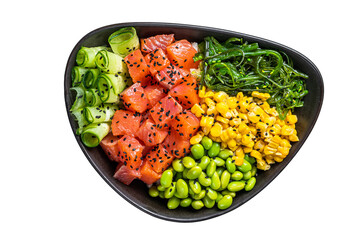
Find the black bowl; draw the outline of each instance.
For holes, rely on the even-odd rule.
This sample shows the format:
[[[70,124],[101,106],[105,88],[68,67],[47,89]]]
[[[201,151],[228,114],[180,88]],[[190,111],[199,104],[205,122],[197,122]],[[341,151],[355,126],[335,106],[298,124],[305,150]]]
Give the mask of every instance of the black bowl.
[[[64,85],[66,108],[70,123],[74,134],[80,147],[91,164],[104,180],[121,196],[134,206],[151,215],[166,220],[180,222],[194,222],[209,219],[229,212],[237,208],[249,200],[260,192],[264,188],[284,169],[297,153],[309,135],[317,119],[321,109],[324,93],[324,89],[322,77],[316,66],[306,57],[300,53],[288,47],[272,41],[253,36],[232,31],[208,27],[189,25],[166,23],[153,23],[132,22],[111,25],[99,28],[85,35],[74,47],[69,57],[66,68]],[[219,210],[216,208],[196,211],[189,208],[179,208],[175,210],[169,210],[166,206],[166,202],[159,198],[153,198],[149,196],[146,185],[137,179],[129,187],[123,184],[112,177],[115,170],[115,164],[109,160],[100,147],[94,148],[88,148],[83,145],[80,138],[75,133],[77,126],[69,111],[74,100],[69,91],[71,84],[71,70],[75,63],[76,55],[81,46],[92,47],[107,44],[108,36],[120,28],[134,25],[140,38],[152,36],[157,34],[174,33],[176,39],[185,39],[192,41],[201,42],[204,37],[212,35],[222,42],[230,37],[238,37],[250,42],[258,42],[261,48],[268,48],[283,51],[293,60],[295,68],[308,75],[307,86],[309,92],[304,99],[304,107],[300,108],[295,111],[299,120],[296,127],[299,134],[300,142],[294,143],[288,155],[283,162],[274,164],[269,171],[261,172],[257,177],[257,183],[253,190],[249,192],[243,192],[235,197],[232,206],[225,210]]]

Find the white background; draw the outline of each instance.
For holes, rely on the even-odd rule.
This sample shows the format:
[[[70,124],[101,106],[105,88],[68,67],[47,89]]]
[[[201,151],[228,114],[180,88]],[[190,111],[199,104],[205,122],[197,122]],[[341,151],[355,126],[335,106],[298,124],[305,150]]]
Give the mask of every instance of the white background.
[[[360,99],[361,94],[360,7],[356,6],[357,1],[207,1],[203,3],[195,1],[84,1],[35,1],[13,1],[1,6],[0,24],[1,28],[0,47],[1,74],[0,187],[0,239],[124,239],[129,232],[131,239],[158,239],[162,237],[169,239],[338,239],[360,239],[360,216],[361,212],[360,183],[361,162]],[[193,24],[227,29],[266,38],[284,44],[301,52],[317,65],[324,79],[325,91],[323,108],[313,131],[300,151],[284,171],[262,192],[241,207],[223,216],[201,222],[187,224],[164,221],[146,214],[129,204],[110,188],[94,170],[78,146],[69,125],[65,109],[63,83],[66,63],[73,46],[88,32],[105,25],[133,21],[154,21]]]

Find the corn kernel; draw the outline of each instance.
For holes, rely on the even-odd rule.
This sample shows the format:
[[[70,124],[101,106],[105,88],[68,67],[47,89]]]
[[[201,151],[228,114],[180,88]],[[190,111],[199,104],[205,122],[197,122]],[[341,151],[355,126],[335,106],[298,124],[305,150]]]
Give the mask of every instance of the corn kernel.
[[[298,120],[297,116],[295,115],[288,115],[286,118],[287,125],[288,124],[295,124]]]
[[[216,121],[227,124],[229,123],[229,119],[223,117],[219,115],[216,117]]]
[[[283,147],[279,146],[277,150],[279,152],[284,156],[287,156],[289,153],[289,148],[285,147]]]
[[[245,122],[241,122],[239,126],[238,125],[238,129],[239,133],[243,134],[247,134],[251,131],[250,130],[246,123]]]
[[[236,130],[235,128],[229,127],[230,128],[226,128],[228,129],[226,130],[229,137],[232,139],[236,138],[237,135]]]
[[[204,112],[206,112],[208,108],[206,104],[202,103],[204,104],[201,104],[201,108],[202,108]]]
[[[244,147],[243,151],[245,152],[243,153],[249,153],[254,149],[251,147]]]
[[[229,97],[228,99],[227,97],[227,105],[228,105],[230,109],[235,109],[238,105],[237,101],[238,102],[237,98],[233,97]]]
[[[227,144],[229,148],[233,148],[237,146],[237,144],[235,140],[234,139],[230,139],[227,143]]]
[[[262,154],[259,152],[255,150],[252,150],[250,154],[251,156],[257,159],[262,159]]]
[[[233,118],[233,119],[229,121],[229,124],[234,127],[236,127],[240,125],[242,121],[240,118]]]
[[[244,153],[243,156],[237,156],[237,155],[232,157],[232,161],[233,159],[236,166],[241,166],[243,164],[244,160]]]
[[[299,141],[299,139],[297,135],[296,134],[292,134],[290,135],[289,136],[289,140],[293,142],[295,142]]]
[[[251,138],[250,134],[246,134],[242,136],[242,144],[246,146],[247,145],[251,143],[252,141],[252,136]]]
[[[293,129],[295,128],[292,128],[286,125],[284,125],[281,130],[281,135],[285,135],[289,136],[287,135],[292,135],[295,130]]]
[[[207,91],[204,96],[206,98],[212,98],[214,96],[214,92],[212,91]]]
[[[224,117],[227,118],[231,118],[232,116],[232,115],[226,103],[222,102],[220,102],[216,104],[216,108],[219,113]]]
[[[197,117],[201,117],[205,112],[201,107],[199,104],[196,104],[192,106],[191,111],[191,112],[197,116]]]
[[[258,122],[257,121],[256,126],[257,131],[262,132],[266,131],[266,130],[268,126],[266,123],[262,122]]]
[[[205,94],[206,88],[205,86],[201,86],[203,87],[199,90],[198,95],[200,98],[204,98]]]
[[[207,112],[206,110],[207,115],[212,115],[212,114],[216,115],[217,113],[216,107],[214,106],[210,106],[207,110]]]
[[[203,136],[200,135],[202,134],[197,134],[193,136],[190,140],[190,144],[194,145],[200,143],[203,137]]]
[[[258,114],[258,116],[253,112],[248,112],[248,118],[252,123],[256,123],[260,121],[260,117]]]
[[[215,137],[220,137],[222,132],[222,125],[220,123],[216,122],[213,126],[210,131],[210,134]]]
[[[213,97],[215,101],[219,103],[222,102],[228,98],[228,94],[222,91],[218,91],[220,92],[215,93]]]
[[[276,156],[272,159],[274,159],[274,161],[278,162],[282,162],[284,158]]]
[[[243,96],[243,92],[238,92],[236,97],[240,100],[242,100]]]
[[[253,148],[256,150],[260,151],[261,152],[262,152],[265,146],[265,144],[262,140],[258,140],[255,144]]]
[[[229,139],[229,137],[227,131],[222,131],[221,136],[220,137],[223,142],[227,142]]]
[[[275,153],[276,153],[277,149],[275,148],[273,148],[268,145],[264,147],[263,153],[266,155],[271,155]]]
[[[214,106],[217,104],[210,98],[204,98],[204,102],[206,103],[208,107]]]

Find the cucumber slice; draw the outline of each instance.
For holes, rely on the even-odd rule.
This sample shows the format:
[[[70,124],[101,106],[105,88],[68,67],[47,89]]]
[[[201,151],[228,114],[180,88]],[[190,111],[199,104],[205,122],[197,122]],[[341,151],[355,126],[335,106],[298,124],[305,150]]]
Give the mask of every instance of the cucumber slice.
[[[94,147],[98,146],[102,139],[109,133],[110,129],[110,123],[93,123],[85,127],[81,134],[81,139],[84,145],[88,147]]]
[[[119,102],[119,97],[118,95],[123,91],[126,86],[126,83],[123,76],[116,74],[107,74],[103,73],[98,76],[97,83],[98,89],[100,96],[101,101],[105,103],[115,103]]]
[[[83,109],[84,113],[83,113],[86,120],[90,123],[94,123],[111,122],[112,119],[116,110],[119,110],[119,107],[115,104],[100,104],[102,105],[91,107],[86,107]]]
[[[77,54],[76,58],[76,62],[78,66],[91,68],[95,68],[96,66],[95,61],[95,57],[97,53],[101,50],[107,49],[108,48],[104,46],[101,46],[97,47],[81,47]]]
[[[72,93],[73,90],[75,93],[75,101],[74,101],[72,106],[70,110],[71,112],[75,111],[79,109],[82,109],[85,105],[85,92],[83,88],[81,87],[73,87],[69,89]]]
[[[83,132],[83,130],[89,123],[85,118],[83,113],[83,109],[78,109],[76,110],[71,112],[71,113],[73,116],[78,125],[78,127],[76,131],[76,134],[79,135]]]
[[[133,27],[126,27],[120,29],[109,36],[108,41],[114,53],[116,53],[124,57],[126,56],[133,51],[139,49],[140,47],[139,39],[136,33],[136,29]]]
[[[96,59],[96,66],[104,72],[104,73],[108,73],[122,75],[126,74],[128,72],[127,67],[124,60],[120,55],[104,50],[97,52]]]
[[[96,80],[99,74],[100,74],[100,70],[98,69],[89,69],[85,74],[82,80],[82,81],[84,88],[88,89],[91,88],[95,88],[96,86]]]
[[[102,102],[100,98],[100,95],[98,90],[94,88],[92,88],[90,89],[85,91],[85,105],[88,106],[97,106],[101,104]]]
[[[72,81],[72,87],[82,86],[82,80],[86,73],[86,72],[90,70],[84,67],[76,66],[75,65],[72,69],[71,75]]]

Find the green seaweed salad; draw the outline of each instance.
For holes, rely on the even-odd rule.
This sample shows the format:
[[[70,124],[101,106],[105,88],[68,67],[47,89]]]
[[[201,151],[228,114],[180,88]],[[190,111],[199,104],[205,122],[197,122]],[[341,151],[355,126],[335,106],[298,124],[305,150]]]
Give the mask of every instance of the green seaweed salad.
[[[292,61],[284,52],[260,48],[258,43],[248,43],[239,38],[230,38],[223,43],[221,43],[211,36],[204,38],[203,42],[199,44],[200,52],[194,57],[194,61],[202,60],[201,68],[202,74],[200,85],[216,91],[224,91],[231,95],[236,95],[239,91],[246,92],[256,91],[269,93],[271,97],[267,100],[270,105],[275,106],[281,119],[285,119],[286,115],[289,110],[293,111],[295,107],[303,107],[303,97],[308,93],[304,80],[309,76],[294,69]]]

